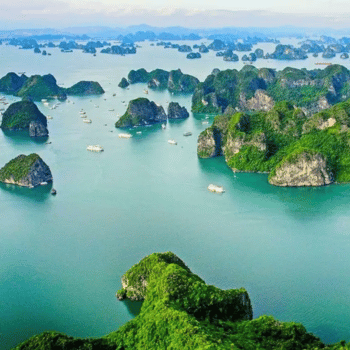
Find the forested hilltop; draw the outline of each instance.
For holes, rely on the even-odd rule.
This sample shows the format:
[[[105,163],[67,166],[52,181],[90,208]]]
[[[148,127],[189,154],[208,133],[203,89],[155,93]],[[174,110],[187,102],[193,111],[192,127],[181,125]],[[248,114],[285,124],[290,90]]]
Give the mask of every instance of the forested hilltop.
[[[232,69],[221,71],[216,69],[202,82],[196,86],[192,100],[192,111],[199,113],[223,113],[229,107],[238,111],[271,110],[277,102],[286,101],[302,109],[305,114],[310,115],[328,108],[332,105],[350,98],[350,70],[340,65],[331,65],[323,69],[308,70],[287,67],[280,72],[270,68],[258,68],[248,65],[239,70]]]
[[[350,182],[350,100],[337,104],[310,117],[306,116],[302,109],[297,108],[288,102],[278,102],[269,112],[258,112],[249,114],[228,109],[226,114],[216,116],[213,124],[199,135],[198,142],[198,156],[204,158],[224,155],[228,166],[236,171],[255,172],[268,172],[270,184],[282,186],[316,186],[325,185],[335,182]]]
[[[288,349],[292,350],[311,349],[347,349],[345,342],[327,346],[316,337],[307,331],[301,324],[280,322],[269,316],[262,316],[252,321],[252,308],[248,293],[243,289],[222,290],[213,286],[208,285],[198,276],[191,272],[184,262],[171,252],[165,253],[155,253],[146,257],[124,274],[122,281],[123,288],[117,293],[119,299],[128,298],[132,300],[144,300],[140,314],[116,331],[106,336],[96,339],[76,339],[57,332],[45,332],[32,338],[17,346],[15,350],[62,349],[98,350],[147,349],[238,349],[257,350]]]

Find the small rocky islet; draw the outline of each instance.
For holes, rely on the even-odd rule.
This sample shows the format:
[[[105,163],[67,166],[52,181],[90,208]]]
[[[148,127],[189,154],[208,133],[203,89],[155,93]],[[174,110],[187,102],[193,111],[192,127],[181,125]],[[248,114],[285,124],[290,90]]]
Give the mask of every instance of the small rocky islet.
[[[37,106],[33,102],[29,101],[20,101],[12,104],[7,108],[2,117],[1,128],[4,131],[28,131],[29,137],[47,137],[49,133],[47,127],[47,119],[39,110]]]
[[[135,317],[117,330],[103,337],[82,339],[74,338],[58,332],[52,331],[36,335],[17,346],[14,350],[24,349],[28,350],[47,349],[103,349],[107,350],[128,349],[182,349],[186,350],[199,349],[259,349],[266,350],[289,349],[321,349],[330,350],[345,349],[345,341],[330,345],[324,344],[319,338],[308,332],[303,325],[293,322],[281,322],[270,316],[263,316],[253,319],[253,311],[251,301],[248,293],[244,288],[223,290],[211,285],[207,285],[205,281],[191,271],[181,259],[171,252],[164,253],[154,253],[144,258],[125,273],[122,278],[122,289],[117,292],[117,298],[121,300],[142,301],[140,313]]]
[[[137,126],[141,126],[150,125],[158,123],[164,123],[168,119],[180,119],[187,118],[189,115],[185,107],[181,107],[178,103],[174,102],[169,103],[168,112],[168,117],[165,112],[163,107],[150,100],[146,98],[136,98],[138,99],[131,100],[126,111],[115,124],[115,127],[120,128],[125,128]]]
[[[53,179],[51,171],[49,167],[42,159],[38,154],[33,153],[27,156],[22,154],[13,159],[0,169],[0,182],[8,184],[12,184],[17,185],[23,187],[28,187],[32,188],[43,184],[47,184],[48,182],[52,182]]]

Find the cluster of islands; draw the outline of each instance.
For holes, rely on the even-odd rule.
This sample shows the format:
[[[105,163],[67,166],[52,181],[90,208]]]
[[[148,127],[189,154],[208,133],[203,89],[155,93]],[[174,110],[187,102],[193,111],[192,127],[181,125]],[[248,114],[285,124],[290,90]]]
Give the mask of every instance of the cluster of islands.
[[[27,350],[50,349],[60,350],[67,349],[93,350],[162,349],[234,349],[257,350],[289,349],[293,350],[318,349],[332,350],[348,349],[345,341],[330,345],[325,344],[318,338],[309,332],[300,324],[292,322],[281,322],[270,316],[262,316],[253,320],[253,311],[249,295],[244,288],[225,290],[207,284],[197,275],[192,272],[181,259],[171,252],[151,254],[143,259],[124,274],[122,278],[122,289],[117,292],[118,299],[123,300],[142,301],[142,306],[139,314],[117,330],[103,337],[87,339],[74,338],[55,331],[47,332],[34,336],[16,347],[15,350]]]
[[[325,185],[350,182],[350,70],[340,65],[330,65],[323,69],[306,70],[287,67],[280,71],[246,65],[241,70],[231,69],[223,70],[215,69],[203,82],[179,69],[169,71],[158,69],[149,72],[144,69],[132,70],[118,84],[122,90],[133,84],[145,84],[145,89],[166,90],[175,94],[187,94],[192,96],[191,112],[215,116],[213,123],[198,136],[197,153],[199,158],[224,157],[227,164],[234,172],[246,172],[267,173],[270,185],[292,187]],[[101,338],[77,339],[52,331],[37,335],[17,346],[15,350],[54,349],[262,349],[346,349],[345,341],[332,345],[325,344],[299,324],[280,322],[269,315],[254,319],[250,298],[245,289],[222,290],[208,285],[188,268],[175,254],[169,253],[156,253],[146,257],[126,272],[122,279],[122,288],[117,294],[117,298],[143,302],[140,314],[116,331]],[[0,79],[0,93],[21,97],[22,100],[9,105],[2,115],[1,129],[5,133],[25,132],[32,138],[49,136],[47,119],[36,106],[36,102],[51,99],[66,100],[68,96],[100,95],[105,91],[97,81],[81,81],[69,88],[61,88],[51,74],[30,76],[9,73]],[[163,123],[168,119],[183,119],[189,117],[189,112],[177,102],[170,102],[167,110],[145,97],[130,100],[125,112],[115,123],[115,127],[125,129]],[[33,188],[54,181],[49,167],[38,154],[21,155],[11,160],[0,169],[0,182]],[[350,42],[344,41],[327,42],[327,46],[309,40],[303,43],[302,52],[280,44],[275,48],[280,54],[270,58],[299,59],[305,52],[317,54],[331,50],[339,52],[350,49]],[[236,60],[233,51],[250,51],[253,42],[230,45],[219,39],[215,39],[207,48],[200,45],[194,49],[203,54],[211,49],[226,60]],[[159,46],[177,49],[191,54],[192,49],[160,41]],[[121,54],[106,42],[89,47],[105,47],[106,53]],[[267,58],[262,51],[247,54],[248,60],[253,61],[257,58]],[[61,45],[62,50],[81,49],[73,41],[67,46]],[[126,52],[134,49],[131,43],[120,46]],[[286,53],[294,58],[286,58]]]
[[[297,46],[289,44],[283,44],[278,40],[274,38],[260,37],[245,37],[242,39],[232,36],[212,35],[205,38],[195,34],[179,36],[163,33],[156,35],[151,32],[143,32],[141,31],[134,34],[120,35],[115,38],[114,42],[103,40],[92,40],[87,36],[76,37],[69,40],[64,40],[57,42],[54,40],[47,40],[42,44],[43,37],[23,37],[8,39],[3,39],[0,44],[4,43],[7,45],[18,47],[25,50],[33,50],[34,53],[49,56],[53,54],[46,49],[58,48],[62,53],[69,53],[75,50],[80,50],[84,53],[96,55],[98,53],[104,54],[123,55],[136,54],[138,48],[143,48],[139,44],[147,40],[151,42],[150,46],[161,46],[165,49],[173,49],[186,54],[186,58],[191,59],[201,59],[202,55],[214,50],[216,57],[222,57],[223,61],[236,62],[240,60],[246,63],[253,63],[259,59],[288,60],[306,60],[309,56],[316,57],[321,57],[324,59],[331,59],[338,55],[342,59],[348,59],[350,50],[350,38],[344,37],[339,39],[324,35],[317,39],[307,39],[299,42]],[[265,52],[259,47],[254,50],[253,46],[259,45],[259,43],[270,43],[275,44],[274,50],[270,52]],[[201,39],[214,40],[209,44],[202,43],[189,45],[175,42],[189,40],[196,41],[200,41]],[[244,52],[244,55],[240,58],[237,53]]]
[[[312,70],[289,68],[279,71],[266,68],[258,69],[252,66],[245,66],[239,71],[234,69],[221,71],[216,69],[202,82],[193,76],[185,74],[180,70],[167,71],[159,69],[149,72],[144,69],[130,71],[127,78],[122,79],[119,86],[124,89],[130,84],[142,83],[151,89],[166,90],[176,93],[192,94],[192,112],[212,114],[216,115],[213,124],[201,133],[198,138],[197,153],[200,158],[224,156],[227,164],[234,172],[260,172],[269,174],[268,180],[271,185],[292,187],[309,186],[321,186],[333,183],[346,183],[350,181],[349,133],[350,121],[350,71],[341,65],[331,65],[322,70],[318,69]],[[48,137],[47,120],[32,101],[51,98],[65,99],[69,95],[84,95],[103,94],[104,90],[98,82],[84,81],[80,82],[67,89],[57,86],[55,78],[51,75],[27,77],[9,73],[0,80],[0,92],[22,97],[22,101],[11,104],[3,114],[1,128],[5,132],[27,131],[30,137]],[[167,119],[181,119],[190,117],[188,111],[177,103],[171,102],[166,113],[163,107],[145,98],[138,98],[130,101],[125,113],[115,123],[116,128],[130,128],[166,122]],[[9,177],[0,181],[19,184],[23,182],[12,180],[19,178],[15,172]]]

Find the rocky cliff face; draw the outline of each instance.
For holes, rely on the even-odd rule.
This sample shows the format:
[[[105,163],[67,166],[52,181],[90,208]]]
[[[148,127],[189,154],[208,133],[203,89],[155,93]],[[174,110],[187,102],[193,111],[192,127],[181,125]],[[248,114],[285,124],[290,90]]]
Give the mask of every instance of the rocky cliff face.
[[[99,95],[104,93],[105,92],[101,86],[98,82],[90,81],[81,81],[64,91],[69,95],[87,96],[90,95]]]
[[[47,164],[36,154],[32,154],[28,156],[20,155],[12,160],[3,167],[0,171],[0,181],[5,183],[12,184],[25,187],[35,187],[39,185],[44,182],[49,182],[53,180],[51,171]]]
[[[254,97],[246,101],[242,101],[243,103],[243,109],[253,110],[260,111],[267,111],[271,110],[274,106],[274,100],[265,92],[267,91],[261,90],[260,89],[255,91]]]
[[[168,118],[171,119],[184,119],[189,117],[189,114],[185,107],[181,107],[178,102],[170,102],[168,106]]]
[[[49,133],[47,128],[46,127],[42,122],[38,121],[32,121],[29,125],[29,136],[32,137],[47,137]]]
[[[300,187],[307,186],[321,186],[330,184],[334,181],[332,173],[328,169],[326,160],[322,154],[305,151],[297,155],[290,160],[282,161],[281,165],[277,166],[274,172],[270,174],[269,179],[270,184],[278,186]]]

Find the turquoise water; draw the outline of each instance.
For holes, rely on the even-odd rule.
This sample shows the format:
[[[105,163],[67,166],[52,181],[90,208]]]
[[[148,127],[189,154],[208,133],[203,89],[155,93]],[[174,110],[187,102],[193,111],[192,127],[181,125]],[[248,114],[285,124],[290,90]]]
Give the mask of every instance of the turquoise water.
[[[197,61],[186,60],[185,55],[172,50],[148,46],[145,42],[136,56],[85,55],[80,52],[64,54],[53,48],[51,57],[36,56],[31,52],[4,46],[0,47],[0,77],[11,71],[25,71],[27,75],[52,73],[63,86],[70,86],[80,80],[98,80],[106,91],[103,96],[92,98],[72,98],[53,111],[39,103],[39,108],[54,119],[49,120],[50,144],[36,142],[23,136],[9,136],[0,132],[0,165],[4,164],[18,154],[36,152],[50,165],[58,195],[51,197],[48,187],[32,190],[2,185],[0,189],[1,236],[0,241],[0,348],[8,349],[31,335],[47,330],[57,330],[73,336],[99,336],[109,333],[132,318],[134,312],[115,298],[122,274],[146,255],[158,251],[173,251],[209,284],[224,288],[246,287],[251,298],[255,317],[264,314],[272,315],[281,320],[301,322],[327,343],[350,338],[350,291],[349,267],[350,185],[295,189],[278,188],[268,185],[265,174],[232,174],[222,158],[202,160],[196,157],[197,135],[208,126],[202,124],[203,115],[192,115],[187,120],[168,123],[167,130],[162,130],[160,125],[130,130],[135,137],[121,140],[113,124],[126,108],[123,102],[143,95],[144,85],[132,85],[129,90],[118,89],[117,84],[132,69],[147,68],[181,69],[202,79],[214,68],[240,68],[240,64],[225,62],[211,53]],[[191,96],[175,96],[168,93],[150,91],[148,98],[165,106],[167,101],[176,101],[190,109]],[[224,186],[227,192],[222,195],[210,193],[206,188],[211,183]],[[98,154],[85,151],[88,144],[102,144],[105,152]],[[256,66],[270,65],[282,70],[285,62],[261,61]],[[78,113],[83,107],[93,124],[84,124]],[[313,68],[315,64],[311,61],[293,62],[293,66]],[[179,144],[173,147],[166,142],[173,137]],[[184,131],[192,131],[193,137],[182,137]]]

